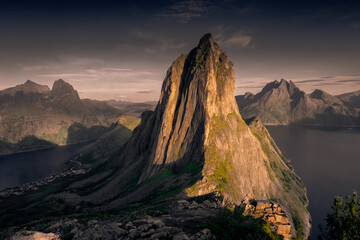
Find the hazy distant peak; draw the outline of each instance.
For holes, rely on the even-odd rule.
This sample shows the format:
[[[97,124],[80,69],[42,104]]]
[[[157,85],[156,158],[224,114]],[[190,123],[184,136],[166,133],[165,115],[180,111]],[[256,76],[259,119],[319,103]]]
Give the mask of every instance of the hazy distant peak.
[[[322,95],[323,96],[325,93],[326,95],[326,92],[322,90],[318,89],[316,89],[309,95],[313,98],[317,98],[320,99]]]
[[[252,98],[254,95],[250,92],[246,92],[244,96],[244,98]]]
[[[40,85],[30,80],[28,80],[23,84],[26,85]]]
[[[273,89],[282,89],[287,92],[288,92],[290,96],[300,91],[293,81],[288,81],[284,79],[279,80],[281,81],[276,80],[267,84],[266,85],[259,94],[262,95],[267,92],[271,91]]]
[[[329,104],[334,104],[341,105],[343,104],[341,100],[338,98],[334,96],[333,96],[326,92],[322,90],[318,89],[315,89],[310,95],[311,98],[321,100],[326,103]]]
[[[18,92],[29,93],[47,93],[51,90],[50,89],[49,87],[45,85],[41,85],[34,82],[30,80],[28,80],[23,84],[17,85],[17,86],[2,90],[1,92],[0,90],[0,95],[9,95],[13,96],[14,95]]]
[[[310,95],[310,97],[317,99],[321,99],[320,100],[327,98],[337,98],[333,96],[323,90],[319,89],[315,89]]]
[[[356,91],[343,94],[337,96],[338,98],[345,102],[345,104],[351,107],[353,107],[360,108],[360,90]]]
[[[58,96],[69,95],[73,95],[79,97],[77,92],[73,87],[73,86],[61,79],[57,80],[56,80],[53,85],[52,90],[51,90],[53,95]]]

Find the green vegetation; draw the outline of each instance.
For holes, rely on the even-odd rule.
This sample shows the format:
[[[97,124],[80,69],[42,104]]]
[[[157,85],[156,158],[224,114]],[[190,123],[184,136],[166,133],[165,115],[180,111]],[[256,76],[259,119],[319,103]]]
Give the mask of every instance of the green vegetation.
[[[197,175],[201,172],[202,168],[201,163],[191,162],[184,167],[180,170],[176,172],[168,168],[165,168],[161,170],[145,182],[139,187],[141,187],[150,183],[151,183],[151,186],[156,186],[152,191],[152,192],[148,198],[149,202],[155,202],[176,196],[178,194],[183,191],[185,187],[189,185],[194,183],[197,179]],[[188,180],[183,181],[187,178]],[[188,183],[191,179],[190,184]]]
[[[274,240],[283,239],[283,237],[276,234],[270,228],[270,224],[261,218],[255,218],[251,216],[243,216],[244,208],[236,207],[232,210],[225,208],[221,210],[215,221],[209,222],[205,222],[199,226],[203,229],[208,228],[212,233],[216,235],[217,239],[229,240],[256,239],[269,239]]]
[[[68,130],[66,129],[61,129],[58,133],[54,134],[48,134],[41,136],[41,138],[47,141],[58,144],[63,145],[65,145],[67,143],[68,135]]]
[[[204,172],[206,172],[209,177],[207,179],[207,185],[214,186],[219,193],[223,195],[231,194],[235,197],[237,194],[235,190],[235,186],[232,180],[235,178],[234,173],[234,168],[232,164],[232,153],[228,150],[222,149],[218,147],[215,141],[217,139],[223,139],[224,141],[228,141],[228,133],[230,129],[230,124],[229,117],[222,114],[213,117],[211,121],[211,125],[209,135],[209,142],[206,148],[205,153],[205,159]],[[201,182],[198,183],[187,189],[186,188],[186,193],[191,196],[196,195],[201,188]]]
[[[121,124],[129,129],[133,131],[140,123],[141,119],[136,117],[128,116],[121,116],[118,121]]]
[[[224,83],[223,73],[224,67],[221,62],[222,61],[218,61],[217,63],[216,78],[217,83],[223,85]]]
[[[196,64],[197,62],[196,67],[196,69],[199,70],[202,68],[205,62],[206,56],[207,56],[209,51],[209,47],[204,44],[203,43],[200,50],[200,54],[198,54]]]
[[[192,175],[196,175],[197,174],[202,170],[202,168],[201,164],[195,162],[191,162],[187,164],[181,173],[182,174],[188,173]]]
[[[268,133],[265,127],[250,124],[250,129],[253,134],[259,141],[261,145],[263,151],[269,159],[267,166],[270,178],[273,182],[277,178],[279,179],[282,185],[283,189],[282,196],[279,197],[279,202],[288,207],[296,230],[296,239],[303,239],[305,227],[302,221],[300,213],[307,212],[306,206],[308,201],[306,195],[306,190],[299,177],[287,166],[286,162],[288,161],[281,153]],[[284,162],[280,161],[283,160]]]
[[[322,234],[323,235],[318,237],[321,239],[338,239],[345,240],[356,239],[360,239],[360,201],[357,193],[354,189],[352,196],[347,196],[345,202],[342,197],[337,197],[334,199],[334,203],[332,207],[332,212],[327,215],[326,222],[327,224],[324,232],[320,227]]]
[[[150,183],[148,182],[160,181],[172,176],[176,175],[175,174],[171,169],[165,168],[163,169],[162,169],[148,180],[147,182]]]
[[[229,130],[229,122],[227,117],[226,117],[222,114],[221,114],[217,116],[213,116],[211,123],[211,129],[210,127],[209,137],[211,137],[211,138],[216,136],[219,135],[226,133],[226,130]]]
[[[297,211],[292,209],[291,214],[295,229],[296,229],[296,239],[300,239],[299,240],[303,239],[304,226],[303,225],[301,222],[301,220]]]

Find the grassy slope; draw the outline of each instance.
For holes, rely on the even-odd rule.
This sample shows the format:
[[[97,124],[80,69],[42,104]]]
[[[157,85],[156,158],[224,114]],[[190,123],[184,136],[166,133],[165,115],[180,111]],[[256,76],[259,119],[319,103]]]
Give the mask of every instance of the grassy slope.
[[[280,180],[282,187],[285,191],[280,198],[275,196],[270,198],[269,200],[274,200],[279,202],[289,210],[293,223],[296,229],[297,239],[302,239],[305,230],[304,221],[308,213],[306,207],[308,204],[308,200],[306,196],[306,189],[301,180],[294,172],[289,164],[289,160],[285,157],[283,155],[266,129],[263,125],[254,122],[249,125],[251,130],[254,135],[259,141],[264,152],[268,157],[268,158],[274,160],[267,166],[271,174],[270,177],[273,181]],[[282,161],[278,161],[279,157]]]

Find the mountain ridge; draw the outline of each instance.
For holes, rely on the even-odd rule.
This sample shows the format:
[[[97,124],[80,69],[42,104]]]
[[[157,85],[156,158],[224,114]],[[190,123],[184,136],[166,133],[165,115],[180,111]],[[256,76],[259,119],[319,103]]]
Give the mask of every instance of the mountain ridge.
[[[282,202],[293,215],[301,220],[303,228],[299,231],[299,235],[308,233],[307,212],[296,207],[307,204],[305,191],[300,180],[282,159],[278,149],[270,145],[273,140],[261,143],[262,138],[272,139],[261,126],[261,121],[255,127],[249,128],[240,115],[234,97],[235,79],[233,66],[225,54],[212,39],[211,35],[205,35],[200,41],[198,46],[187,55],[182,55],[175,60],[167,72],[162,88],[159,103],[153,112],[143,112],[141,123],[134,131],[124,151],[115,165],[124,167],[132,163],[139,163],[140,175],[136,181],[138,186],[146,183],[167,169],[175,173],[180,173],[190,165],[196,165],[201,170],[198,174],[198,180],[187,187],[185,191],[188,196],[197,196],[217,191],[233,202],[240,203],[243,197],[248,194],[254,194],[261,199],[268,199],[284,193],[288,183],[293,188],[288,195]],[[114,188],[103,188],[98,194],[102,195]],[[283,183],[284,179],[289,179],[287,184]]]
[[[341,94],[342,95],[337,95],[337,97],[345,102],[349,107],[353,107],[360,108],[360,90],[352,92]]]
[[[54,81],[52,89],[44,85],[38,84],[32,81],[28,80],[23,84],[0,91],[0,137],[1,142],[0,153],[8,153],[25,150],[21,148],[17,149],[16,144],[25,138],[31,136],[34,140],[32,149],[36,149],[38,141],[36,139],[48,141],[50,146],[57,144],[70,144],[82,141],[90,141],[106,132],[108,127],[122,114],[122,112],[104,103],[86,100],[81,100],[76,90],[68,83],[61,79]],[[84,137],[79,136],[84,133]]]
[[[246,118],[250,118],[256,116],[260,118],[264,124],[281,124],[286,125],[290,124],[301,125],[360,125],[360,109],[349,107],[347,103],[335,96],[333,96],[320,89],[316,89],[312,93],[308,94],[298,88],[293,82],[282,79],[280,82],[276,80],[273,82],[266,84],[264,88],[258,93],[254,95],[250,93],[236,96],[237,103],[241,113]]]

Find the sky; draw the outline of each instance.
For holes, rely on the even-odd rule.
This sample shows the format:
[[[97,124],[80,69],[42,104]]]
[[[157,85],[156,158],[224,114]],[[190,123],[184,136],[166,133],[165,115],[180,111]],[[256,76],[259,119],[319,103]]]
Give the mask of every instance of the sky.
[[[226,53],[234,64],[236,81],[235,96],[247,92],[257,93],[267,82],[283,79],[292,80],[303,90],[308,93],[318,88],[334,94],[360,90],[360,1],[331,1],[299,1],[295,0],[279,1],[194,0],[158,1],[60,0],[27,1],[15,0],[0,0],[0,90],[23,83],[28,79],[51,87],[54,81],[61,78],[73,85],[82,98],[105,100],[111,99],[137,102],[158,100],[163,79],[172,62],[182,53],[187,53],[198,44],[199,39],[206,33],[211,32],[214,39]]]

